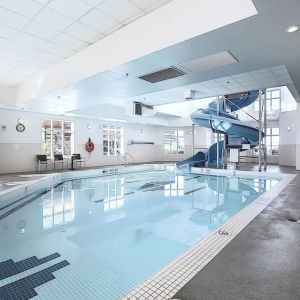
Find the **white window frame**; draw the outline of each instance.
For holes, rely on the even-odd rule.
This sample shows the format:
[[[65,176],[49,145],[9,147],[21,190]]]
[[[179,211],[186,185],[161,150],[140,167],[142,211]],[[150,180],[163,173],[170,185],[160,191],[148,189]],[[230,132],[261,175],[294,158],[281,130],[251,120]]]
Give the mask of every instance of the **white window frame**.
[[[49,119],[46,119],[42,120],[42,125],[45,120],[46,121],[50,121],[50,156],[47,157],[49,158],[53,158],[54,156],[54,148],[53,137],[53,133],[57,131],[61,132],[62,136],[62,153],[60,153],[64,156],[71,156],[74,151],[74,123],[71,121],[65,120]],[[64,141],[65,133],[70,133],[71,135],[71,151],[70,155],[66,155],[65,152]],[[60,129],[61,130],[53,129],[53,123],[55,122],[61,122],[62,125]],[[71,123],[71,130],[65,130],[64,128],[64,124],[66,123]],[[43,137],[46,133],[46,130],[42,127],[42,145],[44,141],[43,138]]]
[[[266,141],[267,153],[268,151],[269,155],[276,156],[278,155],[279,149],[279,143],[278,141],[278,145],[274,145],[273,139],[275,138],[273,137],[278,137],[278,140],[280,135],[279,128],[277,127],[268,127],[267,130],[266,137]],[[271,143],[267,144],[267,140],[268,136],[270,138],[270,142]],[[274,129],[278,130],[278,134],[276,133],[272,133],[275,131]]]
[[[102,128],[102,139],[103,145],[102,147],[103,155],[107,156],[111,156],[124,155],[124,127],[120,126],[113,125],[109,125],[105,124]],[[121,147],[117,147],[117,140],[120,139],[119,143]],[[118,128],[120,132],[119,139],[118,137]],[[107,147],[105,142],[105,141],[107,141]],[[105,137],[107,134],[107,140]]]
[[[280,89],[267,90],[266,93],[266,102],[267,114],[269,115],[277,112],[277,113],[281,111],[281,89],[279,88]],[[257,112],[259,111],[259,100],[256,100],[254,104],[254,111]],[[279,100],[279,109],[277,110],[273,110],[274,103],[273,105],[273,102]],[[277,97],[273,96],[275,92],[279,92],[279,97]],[[270,103],[269,105],[267,104]]]
[[[166,154],[173,155],[181,155],[185,154],[185,137],[184,130],[176,129],[171,129],[164,132],[164,149]],[[179,148],[180,142],[181,139],[183,145],[183,149]],[[177,150],[173,150],[174,147]]]

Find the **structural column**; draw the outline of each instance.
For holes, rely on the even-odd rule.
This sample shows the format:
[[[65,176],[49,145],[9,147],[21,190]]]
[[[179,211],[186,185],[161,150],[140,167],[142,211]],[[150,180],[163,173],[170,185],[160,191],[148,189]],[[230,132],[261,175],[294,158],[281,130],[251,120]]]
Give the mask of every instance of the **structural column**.
[[[195,124],[193,124],[192,127],[192,155],[196,154],[195,153],[195,139],[194,141],[195,137]]]
[[[217,150],[216,150],[217,152],[217,168],[219,168],[219,143],[220,139],[219,132],[217,129],[217,148],[216,146]],[[217,108],[217,115],[219,115],[220,111],[220,106],[219,101],[220,97],[218,95],[217,98],[217,102],[216,100]]]
[[[262,149],[261,145],[262,141],[262,90],[260,90],[259,93],[259,119],[258,117],[259,125],[259,172],[261,172],[261,155]]]
[[[263,136],[264,144],[263,142],[264,148],[264,169],[266,172],[267,166],[267,153],[266,142],[267,126],[267,118],[266,95],[266,89],[263,90],[264,98],[264,129],[264,138]]]
[[[267,123],[266,100],[266,90],[264,89],[259,91],[259,142],[259,172],[261,172],[262,168],[262,157],[263,159],[264,170],[266,170],[267,166],[267,159],[266,142],[265,144],[266,136]]]

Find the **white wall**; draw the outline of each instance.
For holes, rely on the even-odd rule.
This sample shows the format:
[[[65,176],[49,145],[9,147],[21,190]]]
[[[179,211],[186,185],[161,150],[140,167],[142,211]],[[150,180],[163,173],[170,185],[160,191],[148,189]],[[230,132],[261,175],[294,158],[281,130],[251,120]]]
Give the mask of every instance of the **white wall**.
[[[41,136],[42,119],[48,119],[69,120],[74,122],[74,153],[81,153],[86,160],[86,166],[100,166],[118,164],[121,162],[117,157],[107,157],[102,154],[102,128],[103,124],[112,123],[93,119],[73,118],[62,116],[50,115],[7,109],[0,109],[0,173],[10,173],[17,172],[34,171],[36,166],[35,157],[36,154],[41,154]],[[192,151],[192,142],[191,127],[184,127],[186,150],[184,155],[169,155],[164,153],[164,132],[170,128],[177,128],[172,127],[126,124],[120,123],[119,125],[124,126],[125,142],[125,151],[130,153],[134,158],[136,163],[143,162],[166,161],[177,161],[185,158],[191,155]],[[196,128],[197,146],[203,146],[205,142],[205,131],[201,128]],[[90,136],[95,145],[95,151],[89,154],[85,151],[84,146]],[[18,118],[24,118],[26,130],[22,133],[17,132],[16,127]],[[154,145],[126,145],[131,140],[154,142]],[[6,126],[6,130],[1,130],[2,125]],[[91,129],[86,128],[89,123],[91,125]],[[130,162],[130,157],[127,162]]]
[[[112,123],[93,119],[73,118],[64,116],[50,115],[1,108],[0,113],[0,173],[9,173],[35,170],[35,155],[41,153],[41,128],[42,120],[48,118],[74,121],[74,140],[75,144],[74,153],[80,153],[85,157],[87,166],[100,166],[118,164],[122,162],[115,157],[102,156],[102,128],[103,124]],[[174,127],[166,126],[156,126],[118,123],[124,127],[125,141],[125,151],[130,153],[135,159],[137,163],[145,162],[166,161],[179,161],[192,155],[192,128],[176,122],[174,123],[179,125]],[[300,128],[300,118],[298,118],[299,112],[295,111],[280,113],[279,129],[280,127],[280,149],[278,157],[268,157],[268,163],[274,163],[278,162],[282,165],[295,166],[300,170],[300,132],[296,129]],[[164,152],[164,132],[169,129],[175,129],[177,128],[183,128],[185,132],[185,154],[179,155],[169,155]],[[206,134],[211,134],[210,131],[200,127],[195,127],[195,147],[205,147],[206,139]],[[95,151],[89,155],[85,150],[84,146],[90,136],[95,145]],[[22,133],[17,132],[15,128],[19,117],[25,120],[26,131]],[[153,141],[155,145],[126,145],[130,140],[145,141]],[[278,127],[278,121],[269,122],[269,126]],[[6,125],[6,131],[1,130],[2,125]],[[288,126],[292,127],[292,131],[287,131]],[[91,129],[86,128],[89,123],[91,125]],[[131,162],[130,157],[127,162]]]
[[[283,165],[296,166],[296,170],[300,170],[300,117],[299,119],[300,111],[300,105],[298,102],[296,111],[292,111],[286,112],[280,114],[280,119],[279,123],[280,129],[280,148],[279,163]],[[290,126],[292,130],[290,131],[286,130]]]
[[[295,126],[292,128],[294,129],[296,133],[295,132],[296,137],[295,141],[296,145],[296,170],[300,170],[300,120],[299,116],[300,112],[300,103],[298,103],[297,106],[297,110],[296,115],[290,119],[294,121],[293,122],[291,126]]]
[[[279,164],[289,166],[296,166],[296,149],[298,129],[297,125],[298,121],[297,122],[298,115],[297,111],[290,111],[281,113],[280,112],[279,124],[280,136],[279,159]],[[292,130],[290,131],[286,130],[290,126]]]

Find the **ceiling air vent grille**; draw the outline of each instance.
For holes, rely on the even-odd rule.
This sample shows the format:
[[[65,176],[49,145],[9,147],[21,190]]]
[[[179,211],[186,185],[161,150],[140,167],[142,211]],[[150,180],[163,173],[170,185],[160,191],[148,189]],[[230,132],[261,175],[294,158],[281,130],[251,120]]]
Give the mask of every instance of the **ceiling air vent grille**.
[[[151,83],[155,83],[166,80],[174,78],[185,75],[185,73],[173,67],[169,67],[171,68],[168,68],[161,70],[148,74],[138,77],[143,80],[147,81]]]

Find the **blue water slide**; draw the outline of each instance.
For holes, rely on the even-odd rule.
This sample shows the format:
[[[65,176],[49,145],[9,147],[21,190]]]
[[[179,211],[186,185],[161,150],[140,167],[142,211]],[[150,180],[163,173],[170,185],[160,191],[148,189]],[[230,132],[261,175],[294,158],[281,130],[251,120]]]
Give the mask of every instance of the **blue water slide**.
[[[200,151],[193,156],[187,159],[177,163],[176,166],[179,168],[194,162],[195,163],[196,163],[200,166],[205,166],[205,162],[207,161],[208,157],[208,151],[206,150],[202,150],[204,151]]]
[[[256,147],[259,142],[259,129],[253,126],[248,125],[241,121],[235,116],[231,114],[251,104],[259,98],[259,90],[249,92],[234,94],[222,97],[219,101],[219,112],[216,105],[218,105],[216,100],[211,102],[206,109],[200,109],[193,113],[191,116],[193,123],[203,127],[210,128],[215,132],[219,132],[227,135],[228,139],[226,141],[219,141],[219,147],[217,147],[217,143],[213,144],[207,151],[200,151],[191,157],[175,164],[179,168],[187,165],[196,164],[204,166],[207,161],[209,167],[217,165],[217,148],[219,148],[219,162],[222,166],[224,158],[224,142],[226,143],[226,148],[234,148],[241,149],[243,144],[250,144],[250,148]]]

